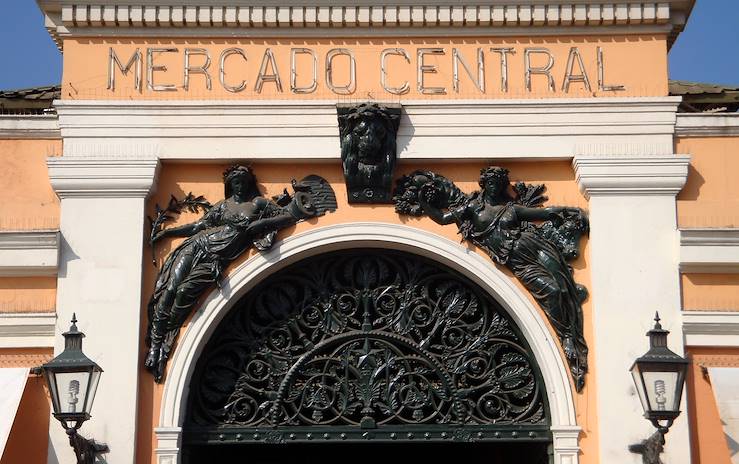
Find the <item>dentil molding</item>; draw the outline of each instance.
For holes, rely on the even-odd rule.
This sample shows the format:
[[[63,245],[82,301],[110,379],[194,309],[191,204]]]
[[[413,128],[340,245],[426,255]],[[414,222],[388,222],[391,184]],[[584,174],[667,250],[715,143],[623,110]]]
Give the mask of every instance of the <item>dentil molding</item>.
[[[620,155],[576,155],[573,160],[573,165],[578,183],[582,192],[588,197],[606,195],[610,196],[619,195],[677,195],[684,185],[687,178],[690,156],[679,154],[669,155],[644,155],[640,156]]]
[[[158,0],[131,4],[106,0],[85,1],[39,0],[39,4],[46,17],[46,28],[59,45],[63,36],[107,35],[216,36],[331,36],[351,34],[368,36],[397,35],[409,36],[458,35],[520,35],[618,33],[623,34],[668,33],[671,43],[683,28],[694,0],[636,1],[603,2],[590,0],[558,1],[548,0],[528,1],[524,0],[457,2],[430,0],[419,2],[408,0],[377,0],[370,5],[354,0],[315,0],[294,5],[279,0],[263,0],[259,3],[243,1],[192,1]]]

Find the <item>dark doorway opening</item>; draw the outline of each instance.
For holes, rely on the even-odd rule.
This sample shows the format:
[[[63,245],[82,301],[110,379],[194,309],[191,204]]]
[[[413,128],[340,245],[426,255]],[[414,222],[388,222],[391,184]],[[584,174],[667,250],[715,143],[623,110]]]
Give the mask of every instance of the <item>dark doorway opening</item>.
[[[261,464],[394,464],[398,463],[419,464],[447,464],[456,459],[468,462],[483,462],[487,464],[545,464],[549,463],[546,443],[527,442],[485,443],[378,443],[353,443],[349,444],[327,443],[220,445],[192,446],[184,460],[184,464],[225,464],[238,463]]]

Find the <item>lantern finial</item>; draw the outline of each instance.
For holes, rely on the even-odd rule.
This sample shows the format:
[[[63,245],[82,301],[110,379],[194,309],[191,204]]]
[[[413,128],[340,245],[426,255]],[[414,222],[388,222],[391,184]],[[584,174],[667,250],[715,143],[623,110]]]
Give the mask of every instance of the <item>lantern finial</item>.
[[[656,310],[654,319],[655,323],[654,329],[660,330],[662,327],[660,323],[661,320],[659,316],[659,312],[657,311]]]

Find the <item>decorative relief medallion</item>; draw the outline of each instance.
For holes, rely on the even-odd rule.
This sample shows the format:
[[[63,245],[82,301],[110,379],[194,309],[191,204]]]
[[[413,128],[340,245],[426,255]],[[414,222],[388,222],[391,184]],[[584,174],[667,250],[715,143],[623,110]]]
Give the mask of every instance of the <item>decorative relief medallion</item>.
[[[421,436],[451,439],[471,427],[470,440],[482,438],[485,430],[527,426],[546,437],[547,411],[539,371],[522,336],[499,305],[475,285],[439,265],[412,255],[384,250],[340,252],[309,259],[280,271],[248,294],[223,321],[205,349],[192,380],[187,430],[201,432],[200,440],[210,431],[238,430],[243,438],[275,429],[286,434],[293,430],[308,431],[306,439],[319,431],[328,438],[347,439],[350,433],[375,428],[361,436],[396,439],[404,427]]]

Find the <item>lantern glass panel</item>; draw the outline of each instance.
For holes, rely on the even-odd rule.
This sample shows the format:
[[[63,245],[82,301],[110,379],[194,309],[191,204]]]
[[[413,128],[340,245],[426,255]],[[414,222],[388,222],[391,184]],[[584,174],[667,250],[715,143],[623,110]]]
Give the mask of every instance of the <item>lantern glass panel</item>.
[[[100,378],[101,370],[95,369],[90,373],[90,380],[89,385],[87,390],[88,392],[85,403],[84,412],[90,413],[96,392],[98,384]]]
[[[646,388],[646,393],[650,406],[649,410],[658,413],[662,411],[669,412],[674,412],[679,410],[680,397],[676,398],[676,388],[678,380],[678,372],[670,371],[650,371],[648,372],[642,372],[643,377]]]
[[[645,386],[642,381],[641,372],[637,363],[632,368],[631,372],[642,407],[644,412],[650,411],[650,408],[645,390]]]
[[[64,372],[55,374],[59,397],[59,414],[78,414],[84,412],[85,402],[87,396],[90,377],[90,372],[85,371],[79,372]]]
[[[59,397],[58,386],[56,382],[56,378],[55,373],[49,370],[45,370],[44,372],[52,401],[52,405],[54,413],[60,413]]]

